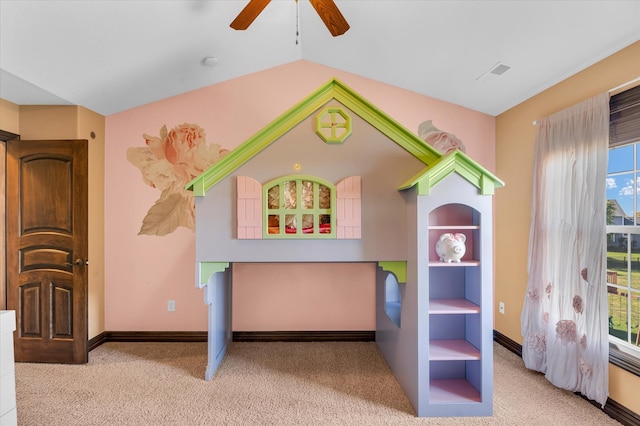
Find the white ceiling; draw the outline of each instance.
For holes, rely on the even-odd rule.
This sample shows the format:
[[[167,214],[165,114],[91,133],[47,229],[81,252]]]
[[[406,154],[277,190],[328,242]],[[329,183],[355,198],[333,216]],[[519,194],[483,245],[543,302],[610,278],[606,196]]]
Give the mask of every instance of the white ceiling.
[[[302,59],[346,71],[495,116],[640,39],[640,0],[505,1],[334,0],[352,28],[344,35],[333,38],[307,0],[299,1],[299,41],[296,45],[296,3],[292,0],[273,0],[246,31],[235,31],[228,26],[248,0],[128,0],[0,0],[0,98],[19,104],[70,104],[83,106],[106,116],[137,106],[289,62]],[[513,67],[493,82],[483,83],[476,79],[500,62]],[[205,56],[217,57],[218,64],[212,68],[200,65]]]

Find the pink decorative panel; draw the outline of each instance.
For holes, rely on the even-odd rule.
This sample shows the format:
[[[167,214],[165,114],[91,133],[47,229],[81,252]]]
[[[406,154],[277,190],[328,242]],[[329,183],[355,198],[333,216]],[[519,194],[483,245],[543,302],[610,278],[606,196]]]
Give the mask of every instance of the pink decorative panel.
[[[336,187],[336,199],[337,203],[336,208],[336,238],[341,239],[361,239],[361,176],[353,176],[345,179],[338,183]]]
[[[237,239],[262,239],[262,186],[255,180],[245,176],[237,176]]]

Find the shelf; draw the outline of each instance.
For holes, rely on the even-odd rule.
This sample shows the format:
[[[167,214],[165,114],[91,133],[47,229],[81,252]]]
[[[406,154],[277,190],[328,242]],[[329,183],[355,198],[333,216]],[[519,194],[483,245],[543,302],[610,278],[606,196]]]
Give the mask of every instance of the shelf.
[[[480,229],[480,226],[476,225],[431,225],[433,226],[429,226],[429,230],[447,230],[451,229],[462,230],[469,230]]]
[[[481,356],[480,351],[474,346],[465,340],[463,339],[457,339],[453,340],[430,340],[429,347],[429,360],[432,361],[459,360],[478,360]]]
[[[432,267],[458,267],[475,266],[479,266],[481,261],[477,260],[471,260],[461,261],[460,263],[452,262],[444,262],[437,260],[430,260],[429,262],[429,266]]]
[[[477,305],[465,299],[432,299],[429,303],[429,314],[476,314],[480,312],[480,306]]]
[[[479,392],[465,379],[439,379],[430,381],[430,394],[429,399],[430,403],[454,403],[477,402],[481,402],[481,397]]]
[[[486,339],[491,330],[483,325],[487,316],[491,314],[491,309],[483,305],[487,295],[491,290],[491,280],[487,277],[491,271],[492,260],[490,251],[485,247],[485,243],[490,242],[489,227],[480,225],[490,216],[490,211],[479,210],[465,203],[439,205],[429,213],[428,230],[426,237],[428,247],[423,256],[428,265],[428,300],[418,307],[419,315],[427,319],[426,330],[420,334],[421,343],[427,342],[428,348],[420,358],[419,365],[425,366],[427,378],[419,383],[417,387],[428,386],[425,397],[425,416],[461,416],[492,415],[492,369],[490,357],[484,354]],[[462,234],[466,237],[464,242],[466,249],[459,263],[441,261],[435,250],[444,233]]]

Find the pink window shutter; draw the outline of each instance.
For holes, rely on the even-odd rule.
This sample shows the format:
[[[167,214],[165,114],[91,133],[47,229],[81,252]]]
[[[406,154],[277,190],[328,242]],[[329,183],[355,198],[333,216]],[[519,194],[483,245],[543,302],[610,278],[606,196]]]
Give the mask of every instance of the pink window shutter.
[[[244,176],[237,176],[237,239],[262,239],[262,186],[258,182],[251,178]]]
[[[339,182],[336,187],[336,238],[341,239],[361,239],[361,176],[351,176]]]

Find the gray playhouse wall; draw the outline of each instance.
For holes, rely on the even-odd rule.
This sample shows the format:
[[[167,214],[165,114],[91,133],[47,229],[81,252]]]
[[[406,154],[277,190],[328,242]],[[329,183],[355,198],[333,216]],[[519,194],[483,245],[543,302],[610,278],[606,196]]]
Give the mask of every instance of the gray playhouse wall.
[[[407,260],[406,191],[400,192],[397,188],[427,166],[340,103],[333,100],[325,105],[340,105],[352,116],[352,135],[341,144],[328,144],[315,134],[315,117],[319,109],[208,190],[204,197],[196,197],[196,261],[201,262],[298,262],[304,261],[343,262]],[[349,176],[361,176],[362,188],[362,239],[288,239],[238,240],[236,234],[236,176],[247,176],[263,184],[283,176],[296,174],[314,176],[336,184]],[[297,171],[293,168],[297,163],[302,167]]]

